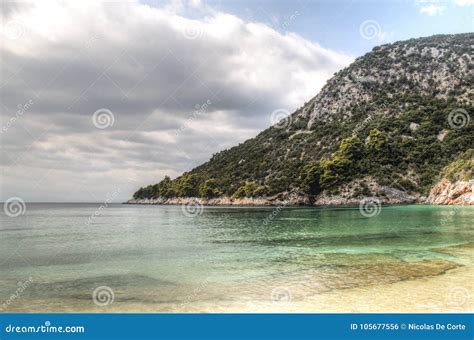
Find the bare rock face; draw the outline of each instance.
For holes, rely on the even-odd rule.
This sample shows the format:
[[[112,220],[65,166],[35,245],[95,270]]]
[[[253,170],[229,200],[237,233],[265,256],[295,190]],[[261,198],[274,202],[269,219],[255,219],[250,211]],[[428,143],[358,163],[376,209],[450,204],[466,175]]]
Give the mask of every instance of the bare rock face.
[[[457,181],[453,183],[446,179],[442,179],[433,187],[428,198],[427,199],[427,203],[437,205],[474,205],[474,180],[466,181]]]
[[[416,203],[420,200],[418,195],[412,195],[401,190],[389,186],[381,185],[373,178],[369,176],[362,179],[356,179],[340,187],[338,194],[332,194],[326,190],[318,196],[315,202],[316,205],[358,205],[363,200],[367,200],[367,199],[380,202],[382,204],[405,204]],[[365,191],[361,191],[361,183],[366,187]]]

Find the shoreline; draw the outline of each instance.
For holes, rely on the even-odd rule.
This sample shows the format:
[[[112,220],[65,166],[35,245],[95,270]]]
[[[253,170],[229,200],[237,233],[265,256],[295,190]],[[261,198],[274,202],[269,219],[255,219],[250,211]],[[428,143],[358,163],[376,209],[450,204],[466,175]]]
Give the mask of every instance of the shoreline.
[[[359,199],[355,198],[351,199],[342,199],[332,202],[321,202],[317,200],[311,203],[308,197],[299,197],[290,199],[266,198],[242,198],[236,199],[229,197],[224,197],[208,199],[197,197],[158,198],[152,199],[132,199],[122,203],[124,204],[137,205],[192,205],[215,206],[296,206],[306,207],[329,206],[358,206],[363,202],[367,202],[366,204],[390,205],[411,204],[423,204],[423,202],[394,200],[379,199],[378,197],[364,197]]]
[[[184,205],[218,206],[227,207],[297,207],[305,208],[318,207],[358,207],[361,205],[367,206],[368,210],[373,207],[408,205],[435,206],[448,206],[452,207],[461,206],[473,206],[473,203],[462,204],[458,203],[446,204],[435,203],[429,202],[425,199],[416,201],[399,201],[393,202],[389,201],[385,201],[376,197],[367,197],[342,201],[335,203],[318,203],[317,201],[313,203],[297,201],[298,202],[263,198],[254,199],[250,198],[242,199],[233,199],[228,197],[216,199],[205,199],[194,197],[189,198],[155,199],[133,199],[120,203],[126,205],[160,205],[164,206],[173,205],[179,206]]]
[[[308,207],[355,206],[359,206],[365,209],[374,209],[384,205],[403,205],[407,204],[461,206],[474,206],[474,180],[464,181],[459,181],[452,183],[447,180],[443,179],[434,186],[428,196],[423,196],[418,193],[409,193],[387,186],[381,186],[374,182],[369,184],[372,193],[368,195],[355,195],[350,185],[346,185],[339,194],[333,195],[325,191],[314,197],[305,194],[284,192],[274,196],[249,198],[235,198],[227,196],[212,198],[190,197],[176,197],[168,198],[162,197],[137,199],[133,198],[123,203],[126,204],[163,205],[186,205],[225,206],[304,206]]]

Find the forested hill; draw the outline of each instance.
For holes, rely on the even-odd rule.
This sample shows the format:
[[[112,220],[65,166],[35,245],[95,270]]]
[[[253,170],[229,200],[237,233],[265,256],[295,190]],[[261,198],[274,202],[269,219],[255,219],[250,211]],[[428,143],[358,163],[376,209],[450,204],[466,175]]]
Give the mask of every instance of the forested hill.
[[[298,197],[306,203],[332,203],[336,197],[346,199],[378,195],[390,202],[412,201],[427,194],[438,178],[442,169],[463,155],[472,154],[474,130],[471,119],[474,115],[474,68],[473,59],[474,33],[454,35],[443,35],[398,42],[377,47],[334,75],[319,93],[290,116],[236,147],[215,154],[209,161],[173,180],[166,178],[160,182],[140,189],[134,195],[134,199],[167,199],[177,197],[200,197],[208,199],[223,197],[231,199],[249,198],[285,199]]]

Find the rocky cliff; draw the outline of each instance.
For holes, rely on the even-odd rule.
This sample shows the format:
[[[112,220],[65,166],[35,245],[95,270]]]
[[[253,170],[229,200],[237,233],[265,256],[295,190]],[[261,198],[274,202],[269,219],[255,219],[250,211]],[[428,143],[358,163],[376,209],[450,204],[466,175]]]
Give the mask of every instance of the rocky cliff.
[[[474,205],[474,182],[473,178],[474,164],[474,151],[469,149],[466,153],[462,154],[454,161],[444,168],[439,177],[439,181],[432,188],[426,202],[431,204],[442,205]]]

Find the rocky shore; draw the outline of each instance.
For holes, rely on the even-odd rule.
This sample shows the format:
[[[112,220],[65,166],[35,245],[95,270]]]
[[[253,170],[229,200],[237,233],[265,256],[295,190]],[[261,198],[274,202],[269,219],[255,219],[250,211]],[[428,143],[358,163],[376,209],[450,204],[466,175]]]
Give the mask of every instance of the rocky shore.
[[[429,196],[425,202],[429,204],[440,205],[474,205],[474,180],[466,181],[457,181],[453,183],[446,179],[441,179],[432,189]]]
[[[287,200],[271,198],[246,198],[236,199],[228,197],[222,197],[210,199],[198,198],[199,197],[171,198],[167,199],[163,198],[149,199],[131,199],[124,204],[152,205],[183,205],[196,204],[214,206],[300,206],[343,206],[358,205],[363,201],[379,202],[381,204],[397,204],[424,203],[413,200],[406,201],[398,200],[392,200],[380,199],[376,197],[344,198],[337,196],[325,197],[312,202],[307,199],[289,199]]]
[[[223,197],[207,199],[196,197],[163,198],[143,199],[131,199],[125,204],[162,205],[177,205],[190,204],[240,206],[282,206],[286,205],[293,206],[339,206],[358,205],[363,201],[376,202],[379,204],[421,204],[444,205],[474,205],[474,180],[466,181],[459,181],[452,183],[446,179],[442,179],[432,189],[429,196],[425,197],[418,195],[412,195],[398,189],[386,186],[381,186],[374,182],[368,184],[371,195],[354,195],[354,188],[358,185],[357,181],[352,182],[343,188],[335,195],[328,192],[321,193],[316,199],[311,201],[309,197],[304,195],[290,194],[271,197],[249,198],[239,198]]]
[[[270,198],[248,198],[234,199],[230,197],[223,197],[208,199],[193,197],[186,197],[184,198],[166,198],[144,199],[132,199],[126,202],[126,204],[163,205],[186,205],[190,204],[213,205],[258,206],[268,206],[291,205],[308,205],[310,202],[297,202],[293,200],[285,200]]]

